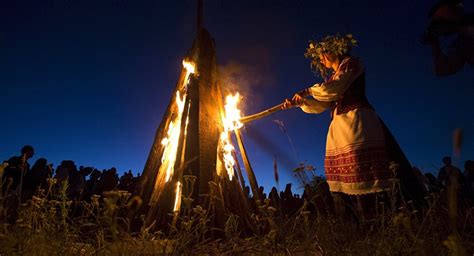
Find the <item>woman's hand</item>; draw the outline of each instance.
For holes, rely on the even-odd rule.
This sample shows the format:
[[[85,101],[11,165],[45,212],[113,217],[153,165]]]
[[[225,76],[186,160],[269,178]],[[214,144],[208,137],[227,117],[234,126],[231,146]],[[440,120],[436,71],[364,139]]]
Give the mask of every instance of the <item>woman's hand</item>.
[[[300,95],[298,93],[294,95],[291,100],[289,99],[285,99],[285,101],[282,107],[282,109],[289,109],[296,106],[300,106],[304,102],[304,98]]]
[[[300,106],[302,103],[303,105],[304,99],[299,93],[296,93],[293,97],[291,101],[293,102],[295,106]]]
[[[281,108],[283,109],[283,110],[292,108],[293,106],[293,104],[290,99],[285,99],[285,100]]]

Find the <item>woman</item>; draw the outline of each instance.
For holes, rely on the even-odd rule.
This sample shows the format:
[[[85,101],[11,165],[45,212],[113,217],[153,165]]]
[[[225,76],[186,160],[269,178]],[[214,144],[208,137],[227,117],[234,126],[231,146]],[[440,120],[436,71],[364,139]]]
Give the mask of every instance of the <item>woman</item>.
[[[394,169],[405,190],[405,194],[413,198],[423,198],[423,192],[411,170],[411,166],[396,142],[367,99],[365,93],[365,71],[361,62],[350,54],[351,47],[357,42],[350,35],[342,37],[336,36],[329,36],[318,42],[311,42],[305,56],[312,58],[311,66],[316,68],[324,78],[331,74],[323,83],[316,84],[295,94],[292,99],[286,99],[283,108],[298,106],[307,113],[320,113],[330,108],[332,118],[327,137],[325,164],[325,175],[336,202],[336,209],[340,214],[342,210],[341,202],[348,203],[350,208],[357,208],[354,212],[359,218],[370,219],[374,217],[375,197],[376,193],[390,191],[394,182]],[[391,162],[397,163],[397,169],[394,165],[390,166]]]

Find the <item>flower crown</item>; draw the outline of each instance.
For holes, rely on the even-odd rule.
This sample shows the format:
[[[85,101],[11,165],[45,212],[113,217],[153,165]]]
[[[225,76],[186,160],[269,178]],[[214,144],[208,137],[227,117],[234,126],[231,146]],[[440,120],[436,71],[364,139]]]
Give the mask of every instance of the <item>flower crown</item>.
[[[343,56],[349,53],[352,47],[357,45],[357,40],[353,38],[352,34],[348,34],[342,37],[337,34],[336,36],[327,36],[318,42],[311,40],[309,42],[309,46],[306,50],[305,57],[311,59],[311,67],[314,71],[323,75],[327,73],[326,68],[322,65],[320,57],[322,53],[328,53],[333,54],[337,56]]]

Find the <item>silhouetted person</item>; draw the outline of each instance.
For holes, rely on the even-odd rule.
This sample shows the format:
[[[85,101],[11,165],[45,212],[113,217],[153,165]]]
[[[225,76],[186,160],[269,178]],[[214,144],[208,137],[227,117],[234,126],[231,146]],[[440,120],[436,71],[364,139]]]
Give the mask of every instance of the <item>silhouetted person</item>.
[[[98,195],[101,193],[100,190],[99,186],[100,182],[99,180],[101,176],[102,173],[99,170],[95,169],[94,169],[90,175],[90,178],[86,181],[84,194],[85,192],[84,198],[88,199],[93,195]]]
[[[315,205],[312,200],[313,199],[313,195],[312,191],[310,187],[310,184],[306,184],[304,187],[304,190],[302,195],[301,196],[301,200],[302,202],[307,201],[308,203],[307,210],[309,210],[313,215],[316,211],[316,209]]]
[[[273,187],[270,192],[269,194],[269,198],[271,201],[271,205],[277,209],[280,209],[280,198],[277,191],[276,187]]]
[[[257,206],[255,201],[253,197],[252,199],[250,196],[250,188],[249,186],[245,186],[244,191],[244,195],[246,195],[246,196],[249,200],[249,204],[251,209],[255,210]]]
[[[28,173],[30,169],[30,165],[27,161],[34,155],[34,148],[29,145],[25,145],[21,150],[21,156],[17,156],[11,157],[8,161],[8,166],[4,170],[2,179],[3,185],[2,190],[4,198],[4,207],[6,210],[6,221],[11,224],[15,223],[19,214],[17,210],[21,202],[22,194],[22,188],[24,180],[24,176]]]
[[[460,169],[452,165],[451,157],[447,156],[443,158],[443,160],[444,166],[439,170],[438,177],[438,181],[441,186],[446,187],[453,181],[455,180],[459,186],[462,186],[463,182],[463,175]]]
[[[82,197],[83,192],[86,186],[86,177],[92,173],[93,169],[89,167],[85,168],[81,166],[79,170],[79,171],[72,170],[70,174],[69,183],[70,183],[69,188],[69,195],[70,199],[80,200]]]
[[[56,169],[56,173],[54,178],[57,179],[57,183],[59,186],[64,182],[69,179],[70,176],[74,174],[77,170],[77,168],[73,161],[69,160],[65,160],[61,162],[61,163]]]
[[[445,76],[454,74],[463,68],[465,64],[469,64],[472,68],[474,64],[474,14],[465,14],[462,0],[442,0],[433,6],[429,13],[430,22],[422,40],[423,44],[431,44],[435,74],[439,76]],[[439,38],[454,36],[456,37],[445,54],[440,45]]]
[[[292,184],[290,183],[288,183],[285,188],[284,193],[283,191],[280,195],[281,199],[281,203],[282,209],[284,214],[288,216],[294,212],[296,206],[295,202],[295,198],[292,191]]]
[[[414,166],[412,167],[413,171],[414,175],[415,175],[419,182],[419,183],[423,185],[423,188],[425,193],[429,190],[429,186],[428,182],[423,174],[420,169]]]
[[[440,189],[440,185],[436,177],[431,173],[426,173],[425,175],[428,185],[428,191],[431,192],[438,192]]]
[[[139,184],[141,183],[139,183],[141,176],[140,172],[139,174],[138,172],[137,176],[136,176],[132,178],[132,182],[130,186],[130,192],[133,194],[137,194],[139,190]]]
[[[24,190],[28,195],[24,198],[30,198],[37,190],[39,188],[45,189],[47,186],[47,178],[51,177],[52,173],[52,167],[48,163],[45,158],[39,158],[32,167],[30,171],[25,175]]]
[[[291,189],[292,185],[291,183],[288,183],[286,186],[284,191],[283,194],[282,198],[285,199],[289,199],[293,198],[292,187]]]
[[[467,181],[472,183],[473,181],[474,183],[474,161],[472,160],[468,160],[465,162],[464,169],[465,167],[464,173],[466,180]]]
[[[329,185],[324,178],[315,176],[310,184],[306,184],[304,192],[302,197],[313,205],[316,211],[320,214],[326,215],[330,213],[333,214],[335,213],[334,208],[334,203],[329,189]]]
[[[464,168],[465,168],[464,172],[466,187],[469,197],[472,200],[474,200],[474,161],[472,160],[467,160],[465,163]]]
[[[119,180],[119,179],[117,176],[117,172],[115,168],[111,168],[111,169],[106,171],[102,173],[102,175],[100,179],[100,184],[101,192],[109,191],[113,190],[117,187]]]
[[[250,199],[250,187],[249,186],[245,186],[244,191],[244,193],[247,197],[248,198]]]
[[[34,148],[29,145],[25,145],[21,150],[21,155],[12,157],[8,161],[8,167],[4,171],[3,177],[4,187],[4,196],[7,192],[11,192],[20,189],[20,183],[22,183],[25,175],[29,172],[30,168],[28,161],[34,154]]]
[[[261,186],[259,188],[260,193],[263,197],[263,200],[267,199],[266,198],[266,194],[264,192],[264,188],[265,187]]]
[[[118,188],[125,191],[132,192],[133,175],[130,169],[129,171],[124,173],[120,178]]]

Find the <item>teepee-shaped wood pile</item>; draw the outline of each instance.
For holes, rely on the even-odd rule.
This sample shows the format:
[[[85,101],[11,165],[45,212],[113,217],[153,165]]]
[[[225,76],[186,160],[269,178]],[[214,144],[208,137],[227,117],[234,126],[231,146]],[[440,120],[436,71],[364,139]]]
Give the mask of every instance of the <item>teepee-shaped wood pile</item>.
[[[226,215],[230,213],[238,215],[243,223],[248,220],[249,214],[248,199],[243,190],[243,177],[234,173],[234,167],[226,161],[226,153],[232,145],[230,140],[222,141],[230,136],[225,131],[223,120],[225,113],[221,86],[218,81],[214,41],[208,31],[200,25],[201,19],[198,14],[198,32],[192,46],[185,58],[180,76],[165,115],[158,129],[141,178],[139,193],[143,201],[143,212],[146,217],[144,221],[148,224],[154,223],[160,228],[166,228],[170,223],[174,223],[179,216],[184,214],[183,210],[198,205],[209,211],[213,227],[223,227]],[[251,179],[253,191],[256,185],[253,173]]]

